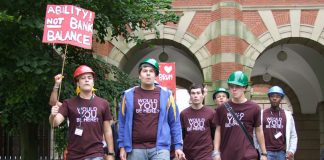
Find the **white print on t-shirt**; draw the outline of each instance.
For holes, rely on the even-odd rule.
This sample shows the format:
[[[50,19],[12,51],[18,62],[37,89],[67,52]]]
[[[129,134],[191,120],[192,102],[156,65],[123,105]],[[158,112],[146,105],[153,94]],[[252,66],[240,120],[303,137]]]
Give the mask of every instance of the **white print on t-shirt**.
[[[278,117],[269,117],[265,120],[267,120],[266,128],[283,128],[282,122],[282,118]]]
[[[138,101],[137,102],[140,108],[138,109],[136,109],[136,113],[152,113],[154,114],[159,113],[158,104],[158,100],[156,99],[138,99]]]
[[[77,108],[78,113],[79,113],[80,117],[79,118],[77,118],[77,122],[98,122],[97,113],[97,107],[79,107],[81,108]],[[82,121],[81,118],[80,119],[81,116],[82,118]]]
[[[204,125],[205,119],[206,118],[189,118],[188,121],[190,125],[190,127],[187,127],[187,131],[204,131],[205,129]]]
[[[232,127],[238,125],[238,124],[234,118],[231,114],[231,113],[228,112],[227,114],[227,118],[228,122],[226,124],[225,122],[225,127],[230,128],[228,127]],[[243,116],[244,118],[244,113],[235,113],[239,120],[242,120]]]

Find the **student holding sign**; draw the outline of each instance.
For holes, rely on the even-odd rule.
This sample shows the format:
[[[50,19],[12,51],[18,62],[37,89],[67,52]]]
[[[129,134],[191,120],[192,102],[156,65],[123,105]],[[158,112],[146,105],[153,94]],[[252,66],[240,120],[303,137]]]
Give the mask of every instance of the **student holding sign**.
[[[50,99],[49,101],[49,105],[52,106],[56,105],[61,106],[62,104],[62,103],[58,101],[58,91],[62,82],[62,81],[64,77],[62,74],[57,74],[54,78],[55,84],[51,93]]]
[[[85,65],[81,65],[75,70],[73,78],[76,85],[80,88],[80,92],[77,97],[70,98],[64,101],[61,107],[56,105],[52,107],[51,114],[49,118],[50,124],[54,127],[59,125],[67,118],[69,119],[68,144],[67,151],[68,149],[67,160],[103,160],[105,156],[102,146],[103,134],[105,140],[108,145],[108,154],[107,159],[112,160],[114,159],[114,151],[112,131],[110,121],[112,118],[109,107],[109,103],[105,100],[97,96],[93,92],[95,73],[91,68]]]
[[[175,154],[177,159],[185,159],[184,153],[182,151],[182,138],[180,121],[178,108],[175,104],[171,91],[164,87],[154,85],[154,81],[159,74],[159,63],[154,59],[149,58],[140,63],[138,70],[140,82],[140,87],[133,87],[125,91],[124,90],[122,101],[120,106],[118,119],[119,131],[118,143],[120,150],[120,156],[121,160],[145,160],[162,159],[166,160],[170,159],[170,150],[171,142],[175,147]]]

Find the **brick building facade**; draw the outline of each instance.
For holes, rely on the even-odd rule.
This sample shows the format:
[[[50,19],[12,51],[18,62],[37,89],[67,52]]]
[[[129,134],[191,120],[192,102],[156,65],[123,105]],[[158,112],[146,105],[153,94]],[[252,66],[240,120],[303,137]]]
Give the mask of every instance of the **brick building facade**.
[[[135,76],[136,67],[140,61],[147,57],[160,58],[162,53],[167,55],[167,61],[177,62],[177,87],[186,88],[191,83],[203,83],[207,85],[210,95],[215,87],[227,87],[226,80],[229,74],[235,70],[242,70],[250,76],[251,84],[248,94],[253,99],[261,103],[267,99],[263,94],[270,85],[280,85],[286,90],[289,104],[294,113],[299,140],[298,148],[295,159],[318,159],[324,144],[324,102],[324,74],[319,70],[323,67],[324,53],[324,0],[198,0],[173,0],[173,10],[183,15],[178,24],[170,24],[157,26],[161,34],[161,39],[157,39],[153,31],[141,31],[134,34],[151,41],[156,47],[150,48],[144,45],[138,46],[133,43],[126,43],[121,40],[112,40],[102,44],[94,44],[95,56],[107,62],[118,66],[128,73]],[[206,100],[207,105],[214,105],[210,96]],[[264,79],[265,74],[269,74],[271,79]]]

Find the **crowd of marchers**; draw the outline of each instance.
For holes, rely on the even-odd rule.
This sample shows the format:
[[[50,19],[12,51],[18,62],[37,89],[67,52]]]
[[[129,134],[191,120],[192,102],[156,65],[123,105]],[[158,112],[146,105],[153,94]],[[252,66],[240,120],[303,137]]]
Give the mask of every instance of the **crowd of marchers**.
[[[135,86],[124,91],[120,100],[118,118],[114,119],[111,113],[108,101],[96,95],[94,87],[96,78],[95,72],[88,65],[80,65],[76,69],[72,78],[76,86],[77,96],[64,100],[62,104],[57,99],[58,91],[62,82],[63,77],[60,73],[54,77],[55,83],[50,99],[51,111],[49,121],[52,127],[59,126],[64,120],[68,120],[68,138],[65,159],[70,160],[111,160],[115,159],[128,160],[260,160],[293,160],[297,147],[297,136],[292,113],[281,108],[281,102],[285,96],[284,90],[278,86],[272,86],[268,91],[268,98],[272,107],[262,110],[258,104],[245,97],[249,82],[246,74],[241,71],[235,71],[229,75],[227,81],[228,89],[222,88],[217,88],[212,95],[216,107],[205,106],[203,102],[208,90],[201,84],[192,84],[188,90],[190,97],[190,106],[180,113],[171,90],[156,83],[156,79],[159,74],[159,61],[149,57],[139,64],[138,68],[139,86]]]

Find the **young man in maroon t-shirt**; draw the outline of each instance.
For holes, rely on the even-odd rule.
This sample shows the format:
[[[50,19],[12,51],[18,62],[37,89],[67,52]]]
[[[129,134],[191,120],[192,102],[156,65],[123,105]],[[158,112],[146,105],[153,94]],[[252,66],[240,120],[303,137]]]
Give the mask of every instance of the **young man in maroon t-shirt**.
[[[170,149],[171,143],[175,148],[175,155],[177,159],[185,159],[185,156],[182,150],[182,140],[181,127],[178,108],[175,104],[171,91],[166,88],[153,84],[159,73],[159,64],[155,59],[149,58],[141,62],[138,69],[140,82],[140,86],[133,87],[125,91],[124,90],[122,101],[119,109],[118,126],[119,124],[118,137],[118,145],[120,149],[120,156],[121,160],[153,160],[157,159],[166,160],[170,159]]]
[[[184,140],[184,144],[183,149],[187,159],[190,160],[212,160],[213,143],[212,140],[213,134],[215,130],[215,110],[212,109],[202,104],[204,97],[204,89],[202,85],[191,84],[189,91],[190,97],[192,103],[191,106],[182,111],[180,115],[181,124],[183,132]]]
[[[109,103],[105,100],[97,96],[93,92],[95,74],[91,68],[85,65],[81,65],[75,70],[73,78],[76,84],[80,89],[79,95],[70,99],[64,100],[62,106],[56,105],[52,107],[51,114],[49,118],[50,124],[54,127],[60,125],[67,117],[69,120],[68,140],[67,153],[67,160],[103,160],[105,159],[114,160],[114,152],[113,139],[110,121],[112,118],[109,107]],[[108,156],[106,157],[103,150],[103,134],[108,147]]]
[[[221,105],[229,100],[229,92],[224,88],[220,88],[216,89],[212,96],[213,99],[217,107],[221,106]]]
[[[274,86],[269,89],[268,94],[269,99],[271,104],[270,108],[264,110],[262,114],[262,123],[264,134],[268,160],[284,160],[288,159],[289,160],[293,159],[295,152],[297,148],[297,142],[298,140],[296,131],[293,116],[292,118],[291,112],[286,111],[280,108],[280,103],[284,96],[285,95],[281,87],[277,86]]]
[[[233,116],[227,110],[224,105],[224,104],[217,108],[216,113],[216,128],[214,146],[214,150],[212,155],[214,160],[255,160],[259,157],[255,148],[253,143],[252,145],[241,128],[235,120]],[[261,160],[267,160],[263,133],[260,120],[261,116],[260,107],[255,103],[247,99],[244,94],[248,85],[248,79],[246,75],[241,71],[237,71],[232,73],[229,77],[227,81],[232,98],[228,103],[232,108],[235,113],[245,127],[251,137],[253,136],[253,130],[255,129],[257,138],[261,148]]]

